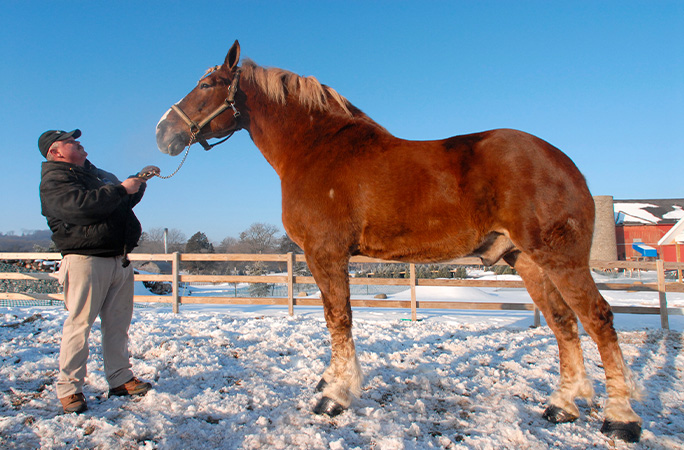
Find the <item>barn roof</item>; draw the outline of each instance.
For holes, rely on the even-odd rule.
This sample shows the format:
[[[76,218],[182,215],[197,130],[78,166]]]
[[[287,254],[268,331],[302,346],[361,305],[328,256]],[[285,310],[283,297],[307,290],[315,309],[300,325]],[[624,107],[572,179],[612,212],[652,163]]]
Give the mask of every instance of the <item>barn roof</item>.
[[[659,240],[658,245],[669,245],[675,243],[684,243],[684,218],[682,218]]]
[[[684,199],[639,199],[619,200],[615,199],[613,203],[616,217],[616,224],[632,225],[641,224],[674,224],[679,220],[684,218]]]

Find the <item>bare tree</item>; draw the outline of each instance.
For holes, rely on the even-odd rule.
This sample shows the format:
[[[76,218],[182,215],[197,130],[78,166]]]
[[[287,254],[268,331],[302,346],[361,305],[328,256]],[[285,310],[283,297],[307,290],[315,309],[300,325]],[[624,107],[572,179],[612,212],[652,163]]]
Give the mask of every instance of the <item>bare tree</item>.
[[[278,228],[273,225],[261,223],[254,223],[246,230],[240,233],[240,242],[245,246],[248,253],[267,253],[275,251],[278,245],[279,241],[276,235],[278,232]]]
[[[164,228],[153,228],[143,233],[136,251],[140,253],[164,253]],[[173,228],[168,230],[167,241],[167,246],[168,252],[183,251],[187,239],[184,233],[177,229]]]
[[[230,236],[223,239],[219,245],[215,246],[217,253],[239,253],[238,248],[239,241],[235,238]]]
[[[283,234],[278,241],[278,247],[277,249],[278,253],[287,253],[291,252],[297,254],[302,254],[303,250],[293,241],[290,238],[287,234]]]

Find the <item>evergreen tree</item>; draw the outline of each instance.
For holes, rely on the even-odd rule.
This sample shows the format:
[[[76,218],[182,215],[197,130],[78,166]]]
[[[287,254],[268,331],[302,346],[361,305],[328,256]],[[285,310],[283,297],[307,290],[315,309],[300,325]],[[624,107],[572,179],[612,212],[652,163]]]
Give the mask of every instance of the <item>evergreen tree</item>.
[[[453,278],[462,279],[468,278],[467,277],[467,271],[466,267],[462,266],[458,266],[453,273]]]
[[[273,285],[265,283],[253,283],[249,285],[249,291],[251,296],[256,297],[267,297]],[[261,276],[267,274],[266,265],[261,261],[255,261],[252,265],[248,266],[246,271],[248,275]]]
[[[203,232],[197,232],[189,239],[185,246],[185,253],[214,253],[214,246]],[[211,264],[210,262],[196,261],[187,263],[188,270],[193,273],[197,273],[209,270]]]
[[[451,272],[448,266],[444,265],[439,265],[437,269],[436,277],[439,278],[451,278]]]
[[[201,232],[196,232],[187,242],[185,248],[185,253],[214,253],[214,248],[212,243],[210,242],[205,233]]]

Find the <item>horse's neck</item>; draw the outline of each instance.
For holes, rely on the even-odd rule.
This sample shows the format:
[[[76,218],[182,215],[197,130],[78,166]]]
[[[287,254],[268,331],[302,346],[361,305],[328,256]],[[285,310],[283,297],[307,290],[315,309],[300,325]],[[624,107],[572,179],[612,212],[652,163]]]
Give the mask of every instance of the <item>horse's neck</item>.
[[[263,93],[259,92],[252,96],[249,103],[250,125],[250,133],[252,140],[280,176],[293,161],[301,161],[301,157],[315,150],[316,144],[320,143],[322,136],[332,136],[340,129],[352,123],[354,119],[340,113],[317,110],[309,110],[304,106],[294,101],[282,104],[269,100]],[[365,114],[363,119],[372,122]]]
[[[280,105],[274,105],[267,108],[262,107],[256,108],[250,108],[250,135],[254,143],[259,149],[271,166],[275,169],[279,176],[282,176],[287,163],[286,150],[295,145],[295,136],[291,133],[287,133],[290,128],[289,119],[284,120],[282,113],[279,111]]]

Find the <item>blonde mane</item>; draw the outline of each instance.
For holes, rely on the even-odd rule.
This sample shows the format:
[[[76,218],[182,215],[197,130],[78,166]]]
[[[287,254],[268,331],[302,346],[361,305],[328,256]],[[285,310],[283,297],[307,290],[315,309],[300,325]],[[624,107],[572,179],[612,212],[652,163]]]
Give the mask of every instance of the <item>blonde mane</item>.
[[[300,103],[310,109],[317,109],[332,112],[335,105],[339,106],[347,116],[354,117],[349,108],[350,104],[347,100],[333,89],[323,85],[314,77],[303,77],[286,70],[277,68],[266,68],[259,66],[250,59],[244,59],[242,65],[241,76],[255,83],[271,100],[282,104],[286,104],[286,92],[295,95]],[[335,101],[330,103],[329,98]]]

